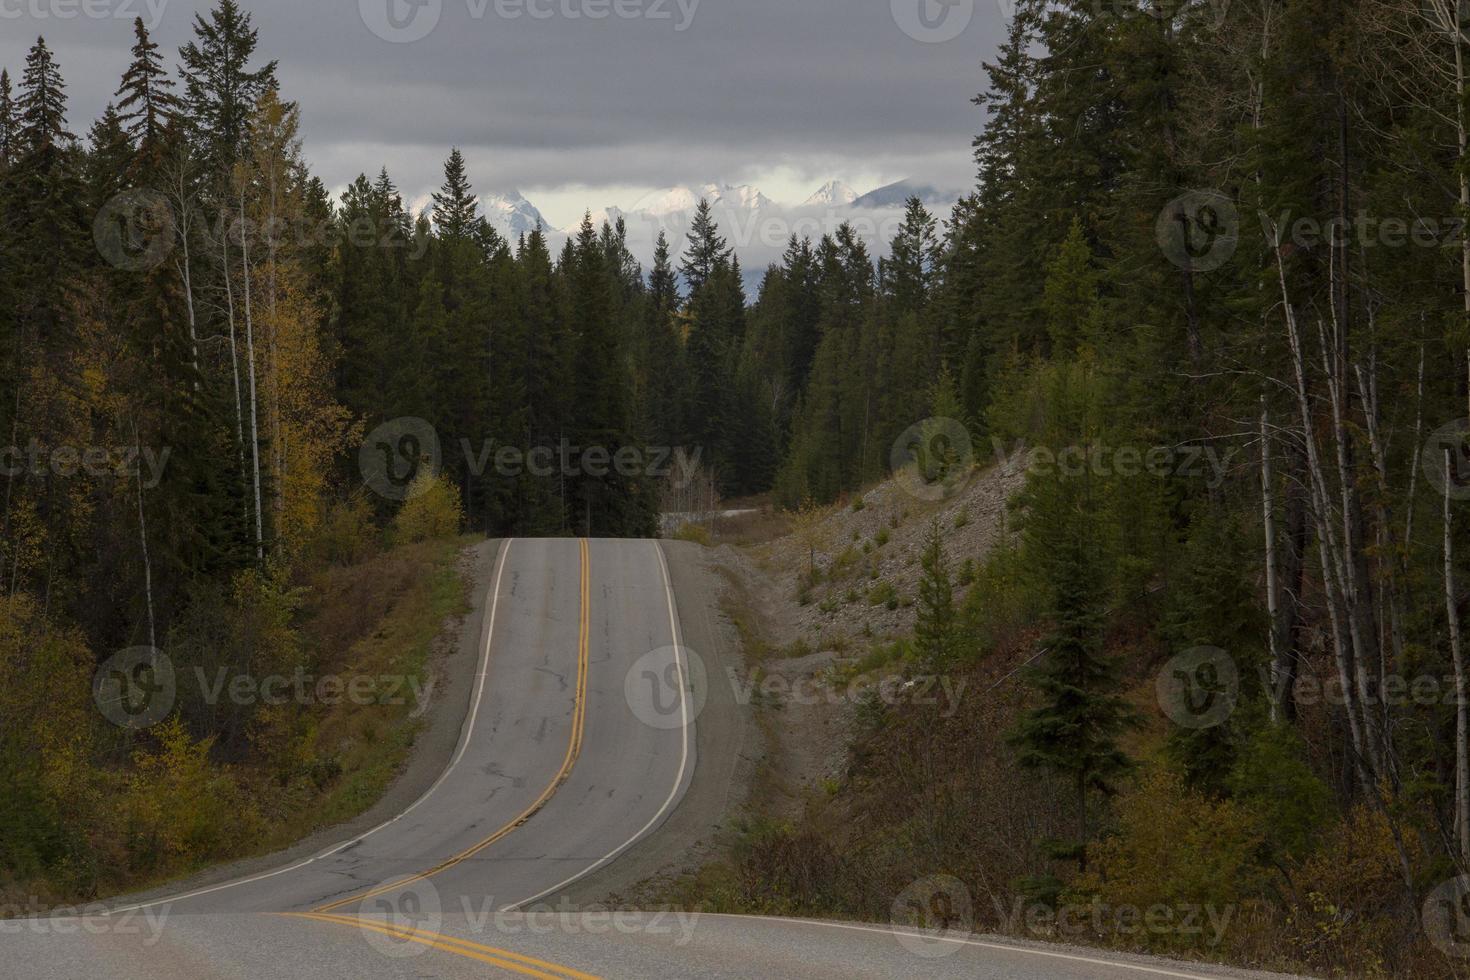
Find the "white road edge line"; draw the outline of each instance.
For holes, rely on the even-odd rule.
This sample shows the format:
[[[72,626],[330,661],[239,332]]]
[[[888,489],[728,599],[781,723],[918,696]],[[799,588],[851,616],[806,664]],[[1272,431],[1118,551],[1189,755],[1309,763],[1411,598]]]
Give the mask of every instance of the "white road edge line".
[[[816,920],[752,915],[740,915],[720,913],[699,913],[703,916],[740,920],[750,920],[848,930],[895,936],[904,935],[928,940],[1039,956],[1187,980],[1228,980],[1230,974],[1215,974],[1211,975],[1181,972],[1158,967],[1021,946],[966,938],[942,936],[919,931]]]
[[[429,798],[458,766],[470,743],[481,702],[489,665],[489,657],[500,593],[500,586],[507,558],[514,539],[506,538],[501,548],[491,594],[491,601],[484,632],[484,641],[479,667],[477,687],[470,713],[463,728],[456,754],[449,765],[423,795],[405,810],[368,831],[342,842],[315,856],[278,870],[150,902],[102,912],[102,916],[132,912],[185,900],[273,878],[305,867],[319,860],[326,859],[390,826],[407,816]]]
[[[673,591],[663,550],[657,540],[651,542],[658,557],[666,593],[671,633],[674,647],[680,694],[682,743],[679,770],[669,794],[658,812],[628,840],[589,866],[560,883],[537,894],[501,908],[500,913],[512,912],[526,905],[559,891],[608,863],[634,844],[665,817],[678,798],[688,765],[690,738],[689,702],[686,690],[687,684],[683,658],[683,647]]]

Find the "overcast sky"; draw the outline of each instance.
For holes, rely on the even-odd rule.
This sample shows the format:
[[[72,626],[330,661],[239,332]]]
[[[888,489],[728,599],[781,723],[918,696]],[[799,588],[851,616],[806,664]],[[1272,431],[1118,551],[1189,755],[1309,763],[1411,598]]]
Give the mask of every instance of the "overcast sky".
[[[1004,31],[1002,0],[242,0],[260,34],[258,55],[279,60],[283,95],[302,104],[305,151],[314,171],[334,189],[385,164],[410,199],[438,185],[449,146],[461,146],[478,192],[519,189],[556,225],[570,225],[585,207],[628,206],[648,191],[676,184],[753,183],[781,203],[798,203],[829,178],[843,179],[862,192],[904,177],[946,188],[967,188],[972,180],[970,141],[982,118],[969,99],[985,84],[980,62],[990,58]],[[108,100],[128,59],[132,17],[143,16],[173,64],[206,0],[0,0],[0,63],[19,78],[26,48],[42,33],[57,54],[70,89],[72,130],[81,135]]]

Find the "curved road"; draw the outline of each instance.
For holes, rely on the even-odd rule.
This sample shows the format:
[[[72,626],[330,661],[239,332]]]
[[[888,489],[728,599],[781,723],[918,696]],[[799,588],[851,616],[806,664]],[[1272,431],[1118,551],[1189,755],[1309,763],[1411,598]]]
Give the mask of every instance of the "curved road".
[[[1111,978],[1239,976],[1233,973],[1151,960],[1131,961],[1085,951],[916,934],[884,927],[740,917],[572,908],[559,895],[654,831],[678,805],[694,774],[695,693],[664,552],[656,541],[517,540],[502,543],[481,628],[479,669],[460,741],[447,769],[424,795],[396,818],[310,857],[259,875],[145,902],[117,903],[102,916],[0,922],[0,977],[55,978],[100,977],[196,980],[200,978],[433,977],[878,977]]]

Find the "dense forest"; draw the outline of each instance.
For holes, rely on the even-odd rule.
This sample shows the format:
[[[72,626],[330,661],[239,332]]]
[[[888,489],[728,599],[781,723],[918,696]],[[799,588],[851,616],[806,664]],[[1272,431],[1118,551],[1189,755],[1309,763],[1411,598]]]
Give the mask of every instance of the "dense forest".
[[[791,245],[748,298],[737,257],[703,206],[685,243],[663,240],[647,271],[628,252],[623,228],[586,222],[555,256],[540,232],[506,242],[479,212],[466,159],[452,151],[428,213],[411,215],[388,172],[360,177],[335,201],[303,159],[297,113],[241,8],[220,0],[170,67],[141,24],[114,102],[82,138],[71,132],[62,69],[39,39],[17,75],[0,79],[0,440],[8,445],[0,514],[0,781],[0,876],[87,896],[135,878],[99,865],[99,801],[76,798],[75,776],[188,756],[218,767],[254,760],[283,721],[185,709],[166,739],[97,729],[85,678],[114,650],[155,646],[183,665],[219,655],[258,667],[294,657],[292,598],[313,570],[360,560],[364,541],[407,526],[493,535],[653,535],[667,480],[641,468],[498,472],[483,453],[548,446],[697,448],[705,476],[730,497],[764,493],[789,509],[836,503],[889,473],[896,439],[927,419],[957,420],[979,464],[1017,445],[1082,465],[1035,467],[1017,504],[1017,540],[982,563],[963,602],[952,597],[942,540],[933,543],[917,659],[966,670],[1025,637],[1029,697],[1006,742],[1016,764],[1068,786],[1058,838],[1039,848],[1016,889],[1046,901],[1123,881],[1139,895],[1261,904],[1320,969],[1405,971],[1425,953],[1419,903],[1470,865],[1470,706],[1462,634],[1470,523],[1464,510],[1470,382],[1470,80],[1470,34],[1448,0],[1319,0],[1157,4],[1020,1],[981,95],[975,192],[938,217],[911,201],[900,232],[879,256],[848,226]],[[1222,724],[1176,726],[1154,759],[1123,751],[1139,721],[1120,691],[1173,653],[1224,650],[1238,679],[1237,708]],[[443,468],[395,500],[364,485],[363,440],[406,419],[424,420],[438,441]],[[1160,813],[1192,814],[1219,828],[1160,872],[1141,842],[1183,831],[1148,823]],[[185,841],[166,859],[150,836],[108,839],[114,864],[142,874],[217,853]],[[1326,678],[1335,696],[1304,695],[1301,680]],[[279,778],[326,778],[305,763]],[[1409,696],[1428,677],[1443,697]],[[1144,762],[1169,775],[1134,782]]]
[[[1442,0],[1099,4],[1022,0],[976,104],[987,114],[974,146],[979,182],[937,235],[917,213],[877,271],[841,236],[819,249],[816,303],[800,307],[801,253],[770,274],[751,314],[746,352],[768,390],[791,392],[776,420],[785,443],[774,486],[784,500],[831,499],[882,475],[892,435],[928,414],[962,419],[981,459],[1028,446],[1033,464],[1015,510],[1016,540],[983,560],[958,608],[940,528],[929,545],[911,659],[979,673],[977,686],[994,691],[1015,669],[1026,682],[1018,701],[971,706],[959,722],[889,711],[855,747],[845,803],[763,837],[744,854],[745,906],[880,915],[916,870],[960,876],[984,925],[1004,930],[1011,901],[1238,909],[1223,944],[1171,930],[1143,939],[1101,927],[1096,938],[1337,974],[1457,975],[1470,851],[1470,680],[1464,659],[1467,399],[1470,395],[1470,141],[1464,10]],[[973,763],[942,777],[920,776],[959,758]],[[836,832],[834,812],[864,823]]]

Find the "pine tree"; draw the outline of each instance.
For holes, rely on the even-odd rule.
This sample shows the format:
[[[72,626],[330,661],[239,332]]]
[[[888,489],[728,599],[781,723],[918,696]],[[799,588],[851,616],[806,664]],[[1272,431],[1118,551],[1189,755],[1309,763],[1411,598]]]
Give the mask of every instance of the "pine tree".
[[[132,157],[132,149],[118,113],[113,105],[109,104],[100,118],[95,122],[88,135],[89,148],[85,176],[90,212],[94,214],[123,187],[124,177]]]
[[[434,226],[441,237],[451,241],[464,241],[469,239],[476,225],[478,208],[478,203],[466,175],[465,162],[459,149],[454,147],[444,166],[445,178],[440,190],[432,195]]]
[[[55,350],[64,348],[66,294],[75,287],[73,277],[85,255],[82,189],[76,166],[75,139],[66,128],[67,100],[64,81],[44,39],[39,38],[29,53],[17,104],[20,154],[13,167],[15,266],[25,326],[22,341],[40,339]]]
[[[0,69],[0,174],[8,169],[19,152],[19,133],[18,110],[13,97],[12,84],[8,71]]]
[[[650,292],[656,307],[668,313],[674,312],[680,303],[677,282],[670,260],[670,246],[665,232],[660,230],[655,244],[654,265],[650,275]]]
[[[696,296],[712,275],[718,262],[723,259],[728,261],[733,254],[725,239],[719,235],[718,226],[712,215],[712,209],[707,199],[701,199],[687,235],[687,247],[680,266],[691,305],[695,300]]]
[[[904,220],[891,244],[891,255],[880,263],[880,270],[886,294],[899,313],[918,313],[927,307],[936,278],[939,247],[936,221],[917,197],[911,197],[906,204]],[[941,344],[936,336],[933,367],[937,369]]]
[[[573,423],[569,434],[574,445],[584,449],[595,447],[612,454],[621,446],[626,432],[620,358],[616,333],[611,322],[611,284],[605,256],[589,214],[585,215],[573,244],[570,267],[566,268],[571,333],[575,341]],[[613,491],[617,481],[610,476],[596,475],[584,467],[572,481],[570,519],[583,535],[622,533],[621,517]]]
[[[1120,679],[1117,664],[1102,652],[1105,615],[1100,573],[1082,528],[1053,528],[1049,533],[1054,544],[1047,565],[1052,592],[1050,615],[1053,631],[1043,643],[1044,652],[1038,664],[1027,670],[1026,678],[1039,696],[1040,704],[1026,713],[1010,736],[1020,766],[1052,772],[1072,783],[1076,810],[1077,837],[1069,852],[1085,864],[1083,848],[1093,830],[1087,802],[1093,793],[1112,795],[1117,778],[1131,766],[1116,740],[1132,723],[1131,710],[1119,695]]]
[[[66,105],[65,84],[52,55],[43,38],[39,38],[27,56],[20,97],[17,104],[20,144],[23,153],[31,157],[45,158],[37,163],[44,168],[52,166],[74,138],[66,129]]]
[[[223,175],[246,154],[251,120],[262,95],[278,86],[275,60],[251,70],[250,62],[258,42],[258,31],[251,26],[251,16],[243,12],[234,0],[220,0],[207,17],[196,13],[193,27],[195,38],[180,49],[181,68],[184,84],[183,104],[186,117],[214,173]]]
[[[649,436],[659,445],[669,447],[680,445],[685,437],[685,408],[682,389],[678,381],[683,375],[684,352],[676,320],[680,305],[676,274],[672,267],[669,244],[666,235],[660,230],[655,247],[654,264],[650,274],[644,327],[643,362],[639,367],[641,385],[647,393],[645,399]]]
[[[156,153],[177,109],[177,98],[173,93],[174,84],[163,64],[158,45],[152,41],[141,17],[134,24],[135,42],[132,52],[133,60],[124,73],[116,93],[121,124],[141,157],[150,158]]]
[[[916,652],[929,670],[944,670],[953,666],[959,655],[959,640],[952,585],[939,522],[937,518],[930,523],[921,556],[921,570],[915,630]]]
[[[1092,253],[1085,238],[1081,220],[1074,219],[1068,234],[1048,268],[1042,304],[1054,356],[1067,357],[1075,355],[1080,347],[1096,348],[1101,340],[1101,310],[1098,298],[1098,275],[1092,268]]]

